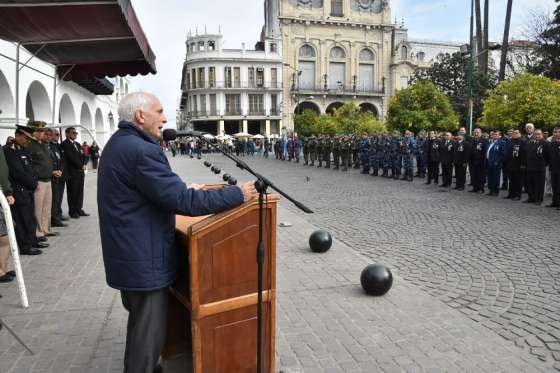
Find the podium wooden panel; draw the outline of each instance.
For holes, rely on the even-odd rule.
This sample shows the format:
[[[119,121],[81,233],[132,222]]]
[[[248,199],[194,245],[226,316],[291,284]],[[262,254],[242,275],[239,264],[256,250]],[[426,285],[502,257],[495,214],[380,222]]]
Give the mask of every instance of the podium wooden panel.
[[[257,329],[257,254],[259,209],[258,201],[251,201],[235,209],[218,214],[200,218],[177,216],[176,232],[179,255],[179,280],[171,287],[170,308],[168,322],[168,334],[164,357],[171,357],[180,353],[192,353],[194,373],[256,373]],[[263,238],[265,248],[263,308],[263,332],[264,372],[274,372],[275,362],[275,308],[276,268],[276,232],[277,196],[269,195],[265,204]]]

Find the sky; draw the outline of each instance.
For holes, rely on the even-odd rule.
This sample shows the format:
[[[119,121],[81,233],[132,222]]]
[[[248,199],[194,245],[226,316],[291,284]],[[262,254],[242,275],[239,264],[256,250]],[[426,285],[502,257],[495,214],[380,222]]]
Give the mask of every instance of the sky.
[[[188,31],[203,33],[205,29],[209,32],[216,33],[221,28],[224,39],[224,48],[240,48],[243,42],[247,48],[252,48],[258,39],[264,22],[264,0],[205,0],[201,1],[189,0],[132,0],[135,10],[155,54],[158,73],[154,75],[134,77],[132,81],[134,89],[152,93],[160,98],[168,117],[168,127],[175,127],[176,112],[180,95],[181,72],[186,52],[185,42]],[[470,0],[390,0],[393,16],[400,23],[404,19],[410,39],[428,39],[444,41],[467,41],[469,32]],[[515,0],[513,7],[511,33],[512,37],[521,36],[523,27],[529,23],[531,12],[552,12],[555,8],[555,0]],[[507,0],[491,0],[490,5],[490,40],[501,41],[503,32]]]

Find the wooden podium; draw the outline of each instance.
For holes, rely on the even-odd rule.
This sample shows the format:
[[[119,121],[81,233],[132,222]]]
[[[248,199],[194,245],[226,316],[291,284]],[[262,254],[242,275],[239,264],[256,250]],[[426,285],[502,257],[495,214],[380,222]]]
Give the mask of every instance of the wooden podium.
[[[192,354],[194,373],[256,373],[257,329],[257,256],[259,205],[256,199],[234,209],[218,214],[200,218],[177,216],[176,229],[180,268],[178,280],[171,288],[166,348],[164,352],[164,359],[182,353]],[[274,372],[275,362],[276,218],[278,197],[269,194],[265,200],[263,240],[265,250],[263,283],[263,362],[264,372]]]

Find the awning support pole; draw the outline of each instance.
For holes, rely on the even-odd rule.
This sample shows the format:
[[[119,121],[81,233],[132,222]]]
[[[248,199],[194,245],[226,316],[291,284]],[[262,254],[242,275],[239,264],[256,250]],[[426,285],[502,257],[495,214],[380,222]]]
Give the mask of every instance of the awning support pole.
[[[16,47],[16,79],[15,86],[16,84],[15,91],[15,107],[16,125],[19,125],[19,102],[20,80],[20,49],[21,45],[19,42]]]
[[[24,63],[22,65],[20,69],[23,69],[23,67],[27,66],[30,61],[46,47],[46,44],[43,44],[36,52],[32,54],[28,60]]]
[[[56,112],[57,92],[57,88],[58,84],[57,79],[57,68],[55,65],[54,70],[53,89],[53,96],[52,115],[52,127],[56,124],[55,120],[56,116],[55,110]]]

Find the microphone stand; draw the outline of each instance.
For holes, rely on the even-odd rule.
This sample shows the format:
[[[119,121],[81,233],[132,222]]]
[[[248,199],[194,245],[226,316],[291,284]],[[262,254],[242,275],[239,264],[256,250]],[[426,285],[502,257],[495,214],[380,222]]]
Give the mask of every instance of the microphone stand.
[[[257,330],[257,373],[261,373],[263,361],[262,336],[263,300],[262,302],[263,284],[264,248],[263,242],[264,214],[264,197],[267,193],[267,189],[271,188],[288,200],[305,213],[313,213],[313,211],[278,188],[268,179],[255,171],[243,161],[236,156],[227,152],[217,145],[211,142],[203,136],[196,136],[213,148],[217,150],[235,163],[237,167],[248,172],[256,178],[255,187],[259,194],[258,200],[259,204],[259,229],[257,251],[258,277]]]

